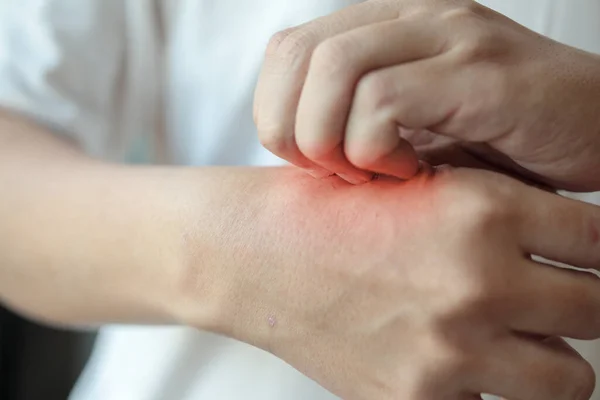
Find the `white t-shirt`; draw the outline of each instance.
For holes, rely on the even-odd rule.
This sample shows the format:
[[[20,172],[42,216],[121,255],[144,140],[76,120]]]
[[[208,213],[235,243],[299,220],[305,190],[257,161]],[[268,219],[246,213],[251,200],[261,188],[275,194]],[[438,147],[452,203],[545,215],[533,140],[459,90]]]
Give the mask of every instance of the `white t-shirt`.
[[[334,11],[359,0],[11,0],[0,2],[0,105],[22,112],[59,131],[72,135],[91,153],[109,158],[143,162],[163,161],[191,165],[274,165],[282,162],[259,146],[252,120],[252,97],[264,50],[270,36],[277,31]],[[113,326],[102,329],[93,355],[72,396],[73,400],[328,400],[336,398],[275,357],[243,343],[182,327],[153,327]],[[488,0],[483,3],[540,32],[572,45],[600,53],[600,0]]]

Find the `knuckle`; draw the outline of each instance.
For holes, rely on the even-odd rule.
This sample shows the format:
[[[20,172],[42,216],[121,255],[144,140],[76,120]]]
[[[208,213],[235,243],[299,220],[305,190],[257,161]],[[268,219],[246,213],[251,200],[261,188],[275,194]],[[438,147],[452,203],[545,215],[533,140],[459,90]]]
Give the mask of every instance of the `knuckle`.
[[[473,27],[474,29],[469,30],[469,34],[462,38],[455,47],[455,52],[459,61],[467,62],[471,62],[488,58],[493,55],[498,46],[495,33],[490,28],[483,28]]]
[[[464,22],[466,20],[468,21],[474,18],[479,18],[480,14],[481,6],[475,2],[467,1],[469,2],[462,2],[458,5],[455,5],[447,9],[440,14],[442,19],[448,21]]]
[[[504,225],[511,223],[518,212],[518,194],[511,180],[498,174],[486,172],[484,173],[458,169],[445,174],[441,188],[439,199],[443,204],[443,209],[446,217],[455,221],[461,227],[479,234],[493,226]]]
[[[300,28],[292,28],[277,33],[271,38],[268,45],[266,54],[268,59],[270,59],[281,62],[290,67],[301,65],[309,60],[311,54],[313,49],[313,44],[312,35],[309,30]]]
[[[503,218],[506,211],[502,204],[503,202],[494,196],[491,190],[487,190],[483,188],[466,187],[464,192],[456,195],[460,199],[460,203],[450,207],[448,211],[456,218],[460,221],[463,227],[476,228],[484,229]]]
[[[475,191],[469,197],[467,205],[469,212],[462,216],[468,221],[472,222],[474,227],[482,228],[485,232],[490,225],[495,225],[497,222],[506,220],[507,214],[507,208],[504,202],[497,198],[492,190],[484,190]]]
[[[419,127],[415,115],[419,113],[418,102],[415,102],[415,94],[418,87],[414,82],[410,82],[403,79],[386,71],[374,71],[367,74],[360,79],[356,87],[353,107],[360,110],[371,119],[378,123],[395,122],[402,121],[403,126],[408,128]]]
[[[443,2],[440,2],[436,0],[404,0],[403,9],[398,18],[404,18],[418,20],[429,19],[434,18],[450,7],[456,7],[456,0],[447,0]],[[457,1],[463,2],[463,0],[459,0]]]
[[[297,141],[298,147],[302,154],[311,160],[318,162],[327,159],[331,154],[334,150],[335,146],[331,145],[324,140],[319,140],[319,138],[298,136]]]
[[[284,155],[289,153],[291,149],[295,146],[295,142],[293,136],[287,134],[286,130],[282,127],[277,125],[266,127],[259,127],[258,132],[258,137],[261,144],[267,149],[277,155]]]
[[[499,285],[495,284],[496,279],[490,274],[482,273],[481,268],[472,268],[473,265],[465,267],[461,265],[453,271],[444,276],[445,280],[444,287],[439,291],[445,294],[436,302],[432,322],[435,331],[446,340],[451,340],[454,345],[463,348],[469,344],[461,342],[466,326],[472,326],[474,321],[493,321],[504,312],[505,303],[513,297],[512,293]]]
[[[345,155],[347,160],[353,165],[358,168],[367,170],[373,165],[378,156],[369,151],[369,145],[364,143],[364,139],[359,142],[347,143],[345,145]],[[359,134],[361,138],[367,135],[362,133],[363,129],[362,127]]]
[[[358,107],[364,108],[368,112],[374,112],[384,110],[390,107],[396,97],[393,91],[390,90],[391,84],[390,80],[385,74],[376,72],[370,72],[361,78],[358,83],[356,88],[355,101]]]
[[[311,67],[319,73],[331,76],[338,77],[340,73],[343,73],[349,70],[353,64],[349,58],[352,53],[353,43],[344,37],[335,37],[326,40],[319,44],[314,51],[311,63]]]
[[[374,164],[376,160],[374,157],[367,152],[361,149],[346,151],[346,158],[351,164],[357,168],[364,170],[369,170]]]
[[[346,158],[351,164],[360,169],[368,170],[378,164],[398,148],[397,142],[384,139],[382,135],[391,130],[390,136],[394,134],[396,129],[395,125],[390,127],[390,121],[383,120],[381,116],[373,115],[370,121],[362,121],[360,127],[353,127],[352,140],[346,140],[343,145]]]
[[[296,28],[290,28],[280,31],[271,36],[267,46],[266,55],[272,55],[277,54],[281,45],[287,38]]]
[[[471,3],[452,8],[441,14],[441,18],[447,25],[457,33],[454,40],[453,47],[458,59],[462,61],[473,61],[488,57],[499,48],[499,44],[502,43],[502,36],[498,34],[498,28],[486,18],[486,13],[482,11],[483,7],[475,2],[469,2]]]
[[[456,323],[460,323],[466,318],[488,312],[491,299],[496,298],[495,293],[497,289],[489,280],[484,278],[481,273],[474,271],[468,271],[466,268],[456,275],[456,279],[452,279],[452,286],[448,291],[445,302],[442,306],[443,311],[440,320],[440,327],[445,327],[446,334],[454,329]]]
[[[373,132],[377,132],[379,136],[385,130],[389,129],[391,123],[395,129],[396,114],[403,108],[401,104],[395,104],[396,91],[390,89],[390,79],[383,74],[371,72],[367,74],[359,80],[355,90],[355,95],[353,103],[353,114],[362,116],[352,119],[352,123],[347,128],[347,135],[353,139],[344,143],[344,152],[349,162],[360,169],[369,169],[382,157],[386,156],[388,152],[394,150],[382,145]]]
[[[474,351],[469,351],[457,340],[450,338],[446,332],[439,330],[430,335],[424,335],[429,338],[424,343],[424,350],[429,356],[427,364],[422,367],[421,376],[428,380],[433,377],[436,381],[442,383],[447,382],[451,382],[461,377],[466,375],[475,368],[476,362],[476,357]],[[422,383],[427,385],[427,382]]]

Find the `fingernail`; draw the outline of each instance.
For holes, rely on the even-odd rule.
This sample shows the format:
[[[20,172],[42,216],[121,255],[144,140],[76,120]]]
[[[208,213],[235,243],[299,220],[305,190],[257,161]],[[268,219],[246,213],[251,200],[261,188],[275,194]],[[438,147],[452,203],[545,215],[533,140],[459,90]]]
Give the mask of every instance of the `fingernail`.
[[[305,170],[308,174],[317,179],[321,179],[334,175],[334,174],[326,170],[322,169],[310,168],[312,169],[307,169]]]
[[[372,180],[372,174],[367,175],[363,176],[357,176],[346,174],[338,173],[337,175],[341,178],[350,183],[354,185],[359,185],[364,184]]]

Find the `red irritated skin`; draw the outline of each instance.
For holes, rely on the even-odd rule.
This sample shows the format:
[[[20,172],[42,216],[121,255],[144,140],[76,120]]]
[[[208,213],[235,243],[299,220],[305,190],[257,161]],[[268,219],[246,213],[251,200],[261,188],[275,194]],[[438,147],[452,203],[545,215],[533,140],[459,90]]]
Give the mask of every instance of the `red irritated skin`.
[[[600,337],[600,284],[591,274],[568,272],[531,261],[530,253],[585,268],[595,268],[600,260],[600,252],[589,227],[600,222],[600,211],[595,207],[565,199],[492,172],[461,169],[423,167],[420,174],[409,182],[383,177],[362,185],[352,185],[335,176],[318,180],[294,170],[278,169],[248,172],[243,183],[246,193],[264,192],[258,199],[248,195],[239,211],[222,218],[221,228],[230,245],[219,276],[230,277],[227,295],[221,295],[220,315],[228,317],[213,329],[270,351],[344,399],[470,399],[482,392],[510,398],[532,400],[589,398],[594,386],[594,375],[589,365],[560,340],[541,342],[531,338],[561,336],[589,339]],[[194,317],[189,315],[184,319],[194,326]],[[234,185],[226,179],[221,186]]]
[[[594,387],[594,373],[588,364],[561,341],[542,342],[534,338],[563,336],[581,339],[600,338],[600,286],[590,273],[566,271],[532,261],[530,253],[585,269],[600,266],[599,247],[592,226],[598,226],[600,213],[597,207],[565,199],[491,172],[462,169],[435,171],[423,167],[419,176],[407,182],[383,177],[362,185],[351,185],[336,176],[318,180],[295,168],[197,168],[122,166],[90,159],[73,146],[16,117],[2,114],[0,120],[0,292],[1,302],[25,314],[52,323],[71,326],[110,323],[178,323],[227,335],[271,352],[345,400],[467,400],[486,392],[516,400],[567,400],[588,398]]]

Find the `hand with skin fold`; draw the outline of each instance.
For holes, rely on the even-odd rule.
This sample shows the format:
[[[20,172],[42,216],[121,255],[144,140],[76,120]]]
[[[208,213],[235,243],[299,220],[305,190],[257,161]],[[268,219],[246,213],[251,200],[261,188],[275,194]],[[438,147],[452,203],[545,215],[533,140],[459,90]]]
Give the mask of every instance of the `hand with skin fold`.
[[[521,400],[588,400],[594,387],[594,373],[590,366],[561,340],[547,337],[600,338],[600,281],[590,273],[565,270],[530,260],[531,253],[584,268],[598,267],[600,260],[599,245],[600,209],[538,190],[496,173],[463,169],[446,169],[435,174],[426,172],[407,182],[383,178],[355,187],[336,177],[318,180],[293,173],[257,223],[261,239],[244,246],[254,278],[246,282],[248,293],[262,293],[258,306],[240,297],[236,332],[251,330],[263,333],[260,338],[237,337],[267,349],[345,400],[462,400],[478,398],[480,392]],[[273,223],[285,217],[285,225]]]
[[[320,177],[336,173],[353,184],[368,181],[375,172],[409,179],[417,170],[417,154],[434,163],[463,164],[464,158],[449,157],[460,151],[485,162],[559,189],[578,191],[600,191],[600,112],[600,57],[552,41],[473,1],[467,0],[370,0],[277,34],[270,43],[255,99],[255,117],[261,140],[272,152]]]

